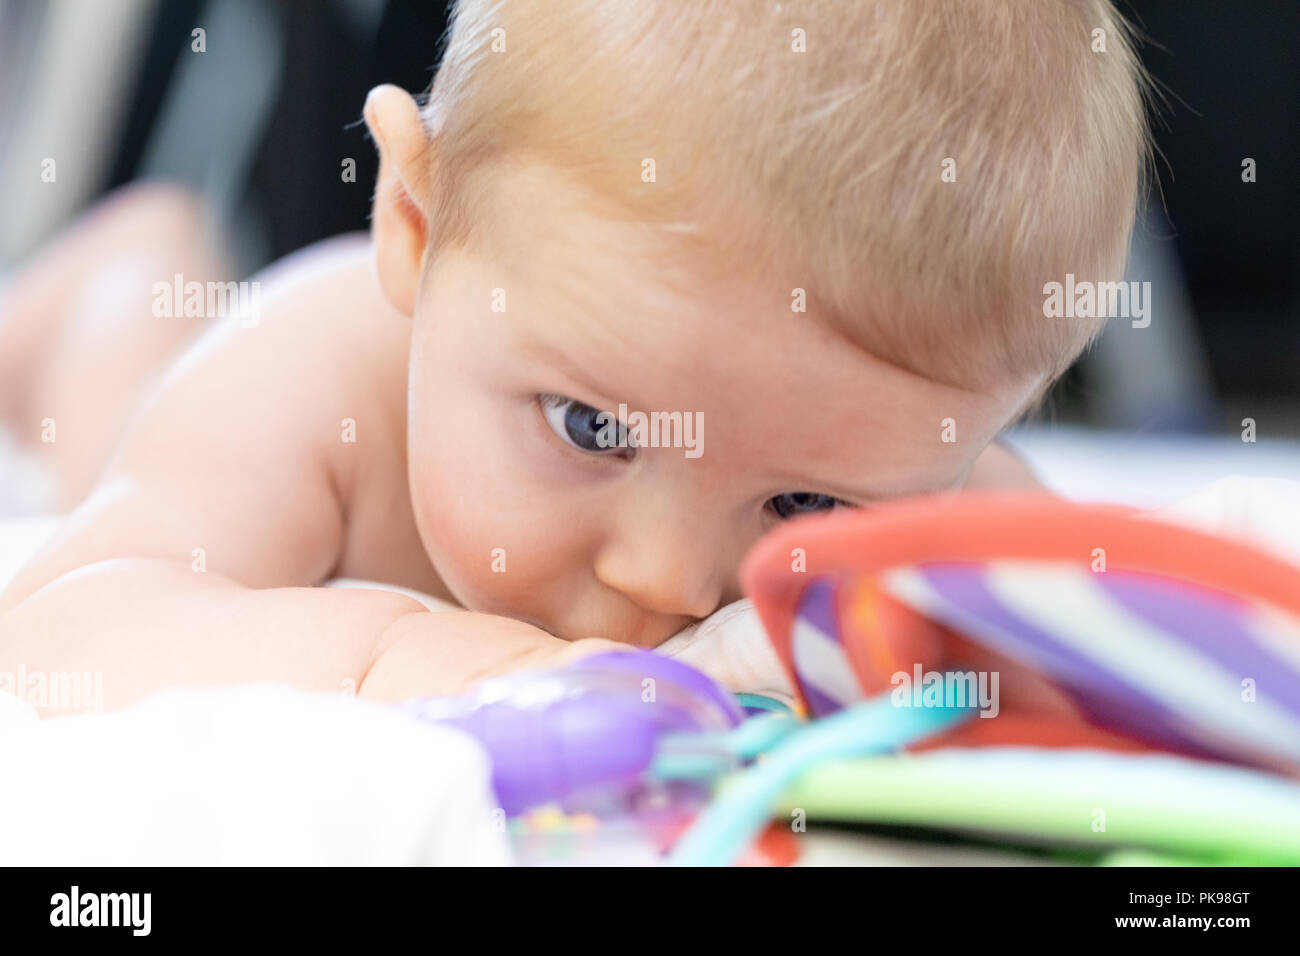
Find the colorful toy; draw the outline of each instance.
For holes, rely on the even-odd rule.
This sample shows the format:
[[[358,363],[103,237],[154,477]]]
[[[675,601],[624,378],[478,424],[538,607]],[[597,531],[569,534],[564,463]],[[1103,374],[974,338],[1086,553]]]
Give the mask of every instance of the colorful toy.
[[[765,759],[731,782],[691,826],[672,850],[669,861],[675,865],[726,865],[735,861],[768,818],[784,791],[808,771],[826,761],[861,755],[889,753],[972,716],[969,709],[942,706],[920,710],[905,710],[892,706],[888,700],[879,699],[844,710],[767,744]]]
[[[607,814],[635,809],[635,797],[649,802],[647,773],[672,736],[678,737],[676,759],[701,765],[705,772],[687,773],[676,782],[661,777],[664,789],[654,800],[687,802],[687,790],[704,799],[708,792],[693,779],[732,769],[735,758],[721,747],[721,735],[742,723],[743,713],[734,698],[706,675],[680,662],[644,650],[595,654],[561,670],[519,673],[485,683],[464,698],[416,700],[405,705],[412,714],[458,728],[475,737],[486,748],[494,767],[493,784],[502,808],[509,816],[555,801],[566,809]]]
[[[1142,518],[1123,509],[1000,493],[900,501],[874,510],[793,521],[758,543],[745,563],[743,581],[813,723],[772,747],[764,761],[730,780],[673,851],[674,864],[730,863],[771,810],[796,807],[815,818],[976,830],[1026,842],[1050,841],[1100,852],[1123,847],[1169,859],[1204,862],[1300,862],[1300,845],[1284,834],[1300,832],[1300,785],[1263,772],[1216,765],[1196,756],[1300,776],[1300,569],[1246,545]],[[999,673],[1008,679],[986,709],[975,678]],[[1098,807],[1110,809],[1110,825],[1093,830]],[[933,752],[905,757],[883,755],[904,746]]]
[[[1117,853],[1134,847],[1160,854],[1163,861],[1215,865],[1300,865],[1300,783],[1265,773],[1227,765],[1160,754],[1140,754],[1058,748],[984,747],[946,748],[908,756],[822,761],[807,770],[780,798],[777,813],[786,817],[797,807],[811,819],[922,827],[969,834],[1023,848],[1040,847],[1080,862],[1123,862]]]
[[[970,721],[926,746],[1014,744],[1090,745],[1115,750],[1160,750],[1300,774],[1300,569],[1248,545],[1144,518],[1113,506],[1081,505],[1042,495],[972,494],[898,502],[878,509],[789,523],[759,543],[745,562],[744,582],[809,714],[820,717],[880,693],[898,694],[912,675],[1001,668],[1001,701],[998,717]],[[797,547],[806,555],[807,573],[791,571],[790,554]]]

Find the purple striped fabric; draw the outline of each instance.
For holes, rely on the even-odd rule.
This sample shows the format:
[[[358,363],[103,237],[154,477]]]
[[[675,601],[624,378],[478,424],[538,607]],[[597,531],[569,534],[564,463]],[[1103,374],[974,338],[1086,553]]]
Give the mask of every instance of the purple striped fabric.
[[[1291,665],[1260,644],[1244,623],[1249,619],[1250,606],[1236,597],[1198,588],[1193,591],[1188,585],[1149,575],[1107,574],[1098,576],[1103,587],[1121,606],[1166,633],[1174,635],[1239,678],[1254,678],[1260,693],[1300,717],[1300,674]]]
[[[957,628],[1012,658],[1029,664],[1071,696],[1090,718],[1102,724],[1138,734],[1162,746],[1197,755],[1209,755],[1205,749],[1179,729],[1171,711],[1118,674],[1095,663],[1006,607],[988,588],[985,581],[986,566],[964,564],[929,564],[919,569],[926,580],[950,605],[985,625],[974,634],[969,625]],[[966,622],[947,614],[939,614],[944,622],[953,627]],[[1005,639],[999,631],[1011,636]]]
[[[1183,581],[1117,569],[1101,575],[1066,567],[1065,574],[1017,578],[1015,564],[933,563],[899,570],[898,584],[915,610],[1037,671],[1073,699],[1086,717],[1097,724],[1191,756],[1224,758],[1258,765],[1300,767],[1300,668],[1260,638],[1269,619],[1247,601]],[[799,599],[791,648],[802,696],[815,716],[825,716],[862,698],[842,643],[838,610],[838,590],[850,581],[828,577],[810,580]],[[1238,690],[1243,679],[1254,679],[1258,704],[1239,699]],[[1095,622],[1076,605],[1079,598],[1097,602]],[[1051,601],[1054,585],[1067,603],[1058,609]],[[1054,633],[1052,622],[1059,618],[1063,626]],[[1189,697],[1191,686],[1203,697]]]
[[[796,628],[801,623],[814,629],[833,647],[833,653],[838,655],[840,664],[847,672],[849,665],[843,653],[836,601],[838,582],[829,578],[815,578],[809,582],[802,592],[796,614]],[[825,680],[819,680],[818,667],[823,666],[821,655],[813,659],[804,653],[798,636],[791,639],[794,664],[803,698],[814,716],[823,717],[835,712],[860,699],[860,695],[850,699],[843,699],[832,691]]]
[[[803,591],[798,609],[798,616],[837,643],[841,641],[836,603],[837,583],[833,578],[819,577],[810,581]]]

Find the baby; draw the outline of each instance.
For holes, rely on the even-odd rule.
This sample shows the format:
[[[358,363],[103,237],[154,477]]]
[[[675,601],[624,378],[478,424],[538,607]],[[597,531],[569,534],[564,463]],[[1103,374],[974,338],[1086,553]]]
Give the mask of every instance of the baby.
[[[741,596],[736,575],[742,556],[768,528],[799,515],[1006,480],[1011,462],[992,440],[1037,399],[1098,332],[1101,320],[1044,318],[1043,286],[1070,273],[1105,281],[1122,270],[1147,142],[1138,64],[1124,25],[1105,0],[831,0],[787,5],[770,0],[462,1],[426,103],[390,86],[373,90],[363,112],[381,158],[369,241],[335,239],[278,265],[264,278],[257,322],[232,315],[177,361],[133,423],[98,485],[0,599],[0,671],[102,671],[107,706],[120,706],[162,686],[269,679],[385,700],[459,692],[475,680],[525,666],[550,666],[614,644],[653,647]],[[338,576],[415,588],[464,609],[439,613],[388,590],[315,588]]]

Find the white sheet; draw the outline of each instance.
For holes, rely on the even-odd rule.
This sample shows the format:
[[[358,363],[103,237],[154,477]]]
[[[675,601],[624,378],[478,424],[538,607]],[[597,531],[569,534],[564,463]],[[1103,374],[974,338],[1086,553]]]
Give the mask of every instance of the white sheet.
[[[486,753],[466,734],[407,718],[395,710],[339,695],[309,694],[270,684],[211,690],[171,690],[115,714],[89,714],[40,721],[15,697],[0,694],[0,817],[5,822],[0,864],[78,866],[121,865],[499,865],[511,862],[502,813],[494,808]]]

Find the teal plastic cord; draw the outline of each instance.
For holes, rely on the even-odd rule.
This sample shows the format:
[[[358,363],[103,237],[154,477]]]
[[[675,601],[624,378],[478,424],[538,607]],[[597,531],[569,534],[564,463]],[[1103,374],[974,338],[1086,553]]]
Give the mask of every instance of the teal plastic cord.
[[[682,779],[704,779],[721,776],[734,770],[738,760],[746,762],[771,749],[781,740],[802,726],[803,722],[788,714],[773,713],[751,718],[732,730],[708,733],[692,732],[669,735],[662,739],[649,772],[652,777],[659,780]]]
[[[792,715],[794,710],[786,704],[775,698],[764,695],[743,692],[735,694],[738,703],[744,708],[750,708],[773,712],[777,712]]]
[[[734,863],[769,819],[774,806],[788,786],[807,769],[821,761],[890,752],[963,721],[976,712],[977,707],[898,707],[887,693],[810,724],[797,726],[799,730],[777,744],[762,761],[736,776],[688,828],[667,858],[671,866],[726,866]],[[753,723],[781,718],[764,718]]]

